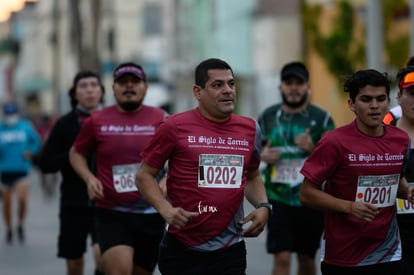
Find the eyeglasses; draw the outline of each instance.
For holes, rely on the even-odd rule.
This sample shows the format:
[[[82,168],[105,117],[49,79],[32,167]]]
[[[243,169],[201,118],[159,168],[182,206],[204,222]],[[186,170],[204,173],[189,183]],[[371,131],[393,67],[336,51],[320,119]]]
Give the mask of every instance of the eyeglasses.
[[[414,72],[410,72],[406,74],[400,82],[400,88],[404,89],[414,85]]]

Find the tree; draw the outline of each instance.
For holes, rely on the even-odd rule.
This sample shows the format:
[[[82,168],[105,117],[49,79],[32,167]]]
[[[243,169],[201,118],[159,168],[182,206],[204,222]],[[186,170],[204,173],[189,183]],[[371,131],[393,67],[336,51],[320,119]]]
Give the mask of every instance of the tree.
[[[102,0],[73,0],[69,1],[71,17],[71,36],[72,46],[77,57],[79,69],[88,69],[100,73],[100,60],[98,44],[99,34],[101,19]]]

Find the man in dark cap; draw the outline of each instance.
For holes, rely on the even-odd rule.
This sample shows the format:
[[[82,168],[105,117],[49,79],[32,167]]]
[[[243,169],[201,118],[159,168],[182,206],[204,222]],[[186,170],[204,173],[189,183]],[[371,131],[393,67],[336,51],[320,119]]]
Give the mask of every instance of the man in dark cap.
[[[70,153],[70,161],[72,166],[86,184],[89,196],[96,201],[96,209],[98,240],[102,255],[102,260],[105,274],[152,274],[157,263],[159,244],[164,231],[165,222],[158,212],[143,199],[135,184],[135,174],[141,163],[141,153],[153,136],[158,126],[168,114],[163,110],[143,104],[147,89],[146,75],[142,67],[132,62],[120,64],[113,72],[114,81],[112,88],[116,104],[94,113],[85,120]],[[87,157],[96,154],[97,173],[96,176],[87,164]]]
[[[312,151],[315,145],[324,132],[334,128],[334,123],[329,113],[314,105],[309,102],[310,87],[309,80],[309,73],[305,65],[300,62],[292,62],[285,65],[281,71],[281,83],[279,88],[283,102],[268,107],[261,115],[258,121],[261,127],[264,143],[261,153],[261,160],[267,164],[263,174],[265,181],[265,185],[268,197],[273,206],[274,211],[268,223],[267,251],[274,255],[274,261],[273,274],[290,275],[291,253],[298,253],[298,274],[305,274],[312,275],[316,274],[315,262],[314,258],[319,246],[323,225],[321,213],[301,205],[299,198],[299,192],[303,178],[299,172],[306,158]]]

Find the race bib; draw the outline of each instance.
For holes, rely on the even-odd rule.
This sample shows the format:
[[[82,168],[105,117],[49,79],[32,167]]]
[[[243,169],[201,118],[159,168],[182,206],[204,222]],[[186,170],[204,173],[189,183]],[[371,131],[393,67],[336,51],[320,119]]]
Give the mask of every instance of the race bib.
[[[300,171],[306,159],[302,158],[303,159],[282,159],[277,162],[272,168],[271,173],[271,182],[283,183],[291,186],[292,187],[296,186],[302,183],[304,178]]]
[[[135,176],[138,169],[140,165],[138,162],[137,164],[133,164],[117,165],[112,167],[113,180],[114,188],[118,193],[133,192],[138,190],[135,184]]]
[[[414,204],[410,202],[407,200],[401,199],[397,199],[397,213],[400,214],[410,214],[414,213]],[[414,186],[414,182],[411,182],[407,184],[411,185],[409,186]]]
[[[372,204],[378,207],[386,207],[390,206],[395,205],[399,180],[399,174],[395,174],[391,175],[371,176],[358,176],[358,185],[355,200],[357,202],[364,202]]]
[[[244,157],[239,155],[231,155],[209,154],[201,154],[199,158],[198,187],[203,188],[240,188],[242,181],[243,169],[244,161]]]

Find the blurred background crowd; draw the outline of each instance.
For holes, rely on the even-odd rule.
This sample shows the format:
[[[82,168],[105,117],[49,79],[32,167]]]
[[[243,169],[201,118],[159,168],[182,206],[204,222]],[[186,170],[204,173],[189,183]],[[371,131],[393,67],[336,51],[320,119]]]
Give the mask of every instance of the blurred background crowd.
[[[108,91],[112,85],[112,71],[119,62],[133,61],[142,65],[148,74],[150,88],[144,103],[162,107],[173,113],[194,107],[195,103],[191,91],[194,66],[207,57],[217,57],[225,60],[233,67],[238,84],[238,113],[255,117],[272,102],[278,100],[279,71],[284,63],[294,60],[304,61],[310,70],[311,100],[331,113],[338,126],[350,121],[352,116],[345,104],[346,98],[341,86],[343,77],[358,69],[371,68],[386,72],[394,79],[396,71],[403,66],[414,51],[414,20],[410,15],[414,0],[226,0],[69,0],[0,0],[0,102],[16,101],[23,113],[32,119],[42,135],[47,135],[47,130],[55,118],[70,109],[67,92],[75,73],[82,69],[90,69],[100,74]],[[106,105],[113,104],[112,92],[107,92]]]

